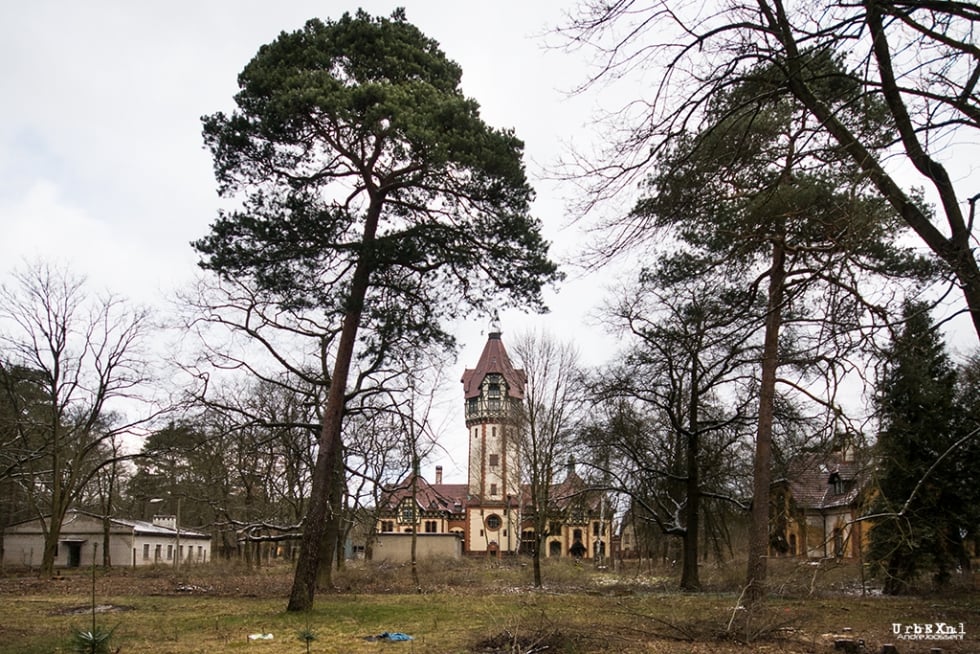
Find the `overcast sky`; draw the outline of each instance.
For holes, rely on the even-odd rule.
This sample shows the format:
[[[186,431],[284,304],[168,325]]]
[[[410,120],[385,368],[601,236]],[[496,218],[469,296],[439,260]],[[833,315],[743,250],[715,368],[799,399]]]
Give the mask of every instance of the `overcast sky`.
[[[173,1],[165,3],[39,0],[3,3],[0,16],[0,275],[28,260],[65,263],[73,273],[87,276],[91,289],[107,289],[138,302],[163,306],[167,297],[196,274],[196,257],[188,243],[206,234],[218,206],[209,153],[202,148],[200,116],[232,108],[237,75],[259,48],[282,32],[298,29],[310,17],[335,18],[360,6],[373,15],[389,15],[399,4],[407,7],[407,17],[463,67],[463,92],[481,103],[483,119],[497,127],[513,127],[526,144],[526,158],[538,196],[534,208],[559,259],[568,256],[580,240],[569,227],[561,188],[540,179],[539,170],[552,164],[567,142],[589,137],[596,96],[570,97],[567,92],[584,78],[583,60],[545,47],[542,36],[559,23],[567,3],[555,0],[476,2],[419,1],[343,3],[334,0],[278,2],[243,0]],[[602,276],[574,277],[549,299],[551,315],[531,318],[510,311],[501,318],[505,338],[535,326],[579,342],[587,363],[598,363],[612,351],[607,338],[588,317],[602,296]],[[449,377],[453,392],[464,367],[474,365],[484,344],[488,318],[478,316],[459,326],[460,361]],[[461,413],[453,431],[465,437]],[[465,466],[465,452],[452,457]]]
[[[335,18],[360,6],[373,15],[389,15],[395,6],[406,5],[408,19],[434,40],[463,68],[463,91],[480,102],[484,119],[495,127],[513,127],[526,144],[526,156],[538,197],[534,207],[559,260],[573,254],[582,237],[570,226],[565,201],[570,189],[539,178],[538,171],[552,164],[570,141],[584,147],[597,136],[590,122],[597,107],[613,108],[615,101],[596,93],[570,97],[568,91],[583,81],[587,68],[583,57],[544,48],[543,35],[560,23],[567,0],[423,1],[342,3],[335,1],[173,0],[168,3],[36,0],[3,3],[0,15],[0,276],[26,259],[65,263],[74,273],[86,275],[93,289],[106,288],[138,302],[159,305],[196,274],[196,256],[188,244],[206,233],[218,206],[210,158],[202,146],[200,116],[232,108],[237,75],[259,48],[282,32],[298,29],[310,17]],[[550,301],[551,315],[530,318],[513,311],[501,316],[504,338],[535,326],[577,343],[587,364],[601,363],[615,350],[615,340],[594,325],[593,314],[608,285],[623,285],[610,272],[581,278],[574,275]],[[449,391],[462,393],[457,382],[464,368],[475,364],[485,341],[488,318],[479,316],[459,326],[460,360],[449,376]],[[452,451],[446,481],[464,479],[465,429],[460,412],[449,417],[445,443]]]

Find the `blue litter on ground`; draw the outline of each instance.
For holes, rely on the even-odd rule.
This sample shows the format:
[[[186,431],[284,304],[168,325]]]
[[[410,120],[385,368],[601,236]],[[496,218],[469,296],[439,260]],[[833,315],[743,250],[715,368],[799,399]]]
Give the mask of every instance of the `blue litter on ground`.
[[[413,640],[412,636],[399,632],[386,632],[372,637],[368,637],[368,639],[373,640],[405,641],[409,641]]]

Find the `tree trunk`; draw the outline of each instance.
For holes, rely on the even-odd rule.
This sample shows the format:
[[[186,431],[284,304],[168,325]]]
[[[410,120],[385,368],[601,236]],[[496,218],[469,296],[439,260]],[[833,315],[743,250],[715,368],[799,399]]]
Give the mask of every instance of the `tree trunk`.
[[[324,590],[332,587],[333,563],[337,547],[336,520],[334,510],[329,508],[324,532],[319,544],[320,551],[319,556],[319,565],[316,576],[315,590]]]
[[[682,575],[680,585],[681,589],[688,591],[695,591],[700,590],[700,585],[698,569],[698,550],[700,498],[698,463],[699,435],[696,427],[689,432],[687,439],[687,469],[685,521],[685,531],[683,539],[683,550]]]
[[[60,535],[68,508],[67,502],[58,495],[52,499],[51,506],[52,511],[47,523],[47,528],[44,532],[44,544],[40,574],[40,578],[51,579],[54,575],[54,566]],[[60,483],[56,483],[59,494],[62,487]]]
[[[47,528],[44,532],[44,542],[40,572],[40,577],[46,579],[53,577],[54,571],[54,564],[61,528],[66,510],[63,506],[61,473],[62,469],[59,433],[59,423],[56,416],[52,422],[53,426],[54,442],[52,454],[52,474],[51,511],[48,521]]]
[[[110,553],[111,535],[111,525],[110,518],[107,514],[103,519],[103,548],[102,565],[107,571],[111,566],[111,557]]]
[[[341,557],[341,540],[343,531],[341,524],[343,513],[342,503],[344,482],[343,452],[334,458],[336,467],[331,475],[332,485],[329,495],[326,524],[321,542],[320,563],[316,581],[316,589],[322,590],[332,588],[333,563]]]
[[[305,611],[312,608],[321,561],[322,543],[327,531],[327,521],[330,510],[331,491],[337,482],[334,478],[342,468],[342,428],[346,396],[346,387],[361,317],[372,271],[369,252],[363,252],[356,267],[344,317],[324,414],[318,453],[312,476],[311,492],[292,589],[286,611]],[[381,198],[374,198],[368,212],[361,244],[363,250],[370,251],[377,230],[382,204]]]
[[[759,413],[754,463],[753,495],[749,539],[749,553],[746,582],[746,602],[750,604],[762,600],[766,593],[767,564],[769,543],[769,500],[771,480],[772,450],[772,439],[774,415],[775,384],[778,365],[778,347],[785,274],[785,248],[784,235],[780,234],[773,242],[772,261],[770,273],[761,375]]]
[[[52,516],[48,521],[48,527],[44,534],[44,541],[42,553],[42,558],[39,576],[44,579],[49,579],[53,577],[55,556],[58,540],[60,536],[60,523],[56,524],[57,520]]]
[[[417,532],[420,521],[415,515],[411,536],[410,551],[412,580],[417,593],[421,594],[422,592],[417,562]],[[419,462],[415,451],[416,445],[415,436],[413,432],[411,442],[413,459],[412,463],[413,473],[411,489],[411,498],[413,509],[413,515],[418,508],[417,496],[418,488]],[[414,433],[414,422],[411,428]]]
[[[699,430],[698,405],[700,401],[699,384],[697,369],[698,362],[695,358],[691,363],[690,378],[690,388],[687,415],[688,431],[686,441],[686,489],[685,530],[683,542],[681,589],[688,591],[700,590],[698,567],[698,552],[700,501],[699,456]]]
[[[543,585],[542,579],[541,562],[541,551],[544,544],[543,532],[539,530],[536,532],[535,549],[532,556],[533,578],[534,587],[539,588]]]

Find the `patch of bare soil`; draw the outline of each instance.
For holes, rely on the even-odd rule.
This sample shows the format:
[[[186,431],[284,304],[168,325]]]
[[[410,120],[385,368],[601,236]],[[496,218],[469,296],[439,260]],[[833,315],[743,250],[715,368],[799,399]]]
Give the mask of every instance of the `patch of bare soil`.
[[[569,647],[572,641],[577,639],[557,630],[538,632],[530,632],[517,634],[505,630],[497,634],[477,642],[472,651],[476,654],[533,654],[546,651],[550,654],[561,654],[568,651],[578,651],[578,649]]]
[[[53,612],[52,615],[82,615],[95,613],[100,614],[114,613],[134,610],[135,607],[110,604],[99,604],[94,607],[87,605],[81,605],[63,608]]]
[[[221,574],[210,571],[197,573],[193,570],[176,574],[171,570],[135,571],[113,570],[109,572],[96,572],[95,591],[98,596],[147,596],[196,595],[226,597],[282,598],[288,596],[292,577],[286,571],[245,573],[237,571]],[[91,594],[93,582],[90,571],[64,572],[50,579],[43,579],[29,573],[0,576],[0,595],[34,595],[69,596]]]

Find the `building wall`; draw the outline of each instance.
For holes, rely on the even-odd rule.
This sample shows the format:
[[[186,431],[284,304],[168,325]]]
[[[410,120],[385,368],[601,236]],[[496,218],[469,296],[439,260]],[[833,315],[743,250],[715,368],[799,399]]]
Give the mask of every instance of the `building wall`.
[[[129,565],[138,566],[155,565],[174,565],[178,550],[178,546],[175,538],[171,537],[139,534],[135,537],[133,546],[128,553]],[[182,534],[178,551],[182,551],[181,565],[187,564],[208,563],[211,559],[210,539],[191,538]],[[117,560],[113,558],[113,565]]]
[[[509,509],[502,504],[498,505],[468,507],[467,512],[466,535],[466,552],[471,554],[515,552],[518,548],[520,533],[520,519],[513,507]],[[494,516],[499,522],[499,526],[493,529],[492,524]]]
[[[173,564],[177,549],[176,539],[172,535],[135,533],[131,527],[115,524],[110,527],[110,554],[111,564],[116,567],[161,564]],[[103,562],[103,521],[84,515],[70,513],[61,530],[57,555],[55,561],[55,567],[88,566],[94,562],[99,566]],[[11,527],[4,532],[2,565],[18,567],[40,567],[43,555],[43,534],[38,520]],[[183,562],[194,563],[211,561],[211,539],[181,535],[180,545],[184,552]]]
[[[586,558],[593,557],[601,550],[604,556],[610,556],[611,552],[610,546],[614,527],[610,521],[591,520],[583,524],[562,524],[560,533],[548,536],[545,540],[543,553],[546,557],[555,556],[567,557],[573,556],[572,549],[576,541],[577,534],[584,550],[582,556]],[[556,555],[556,549],[560,550]]]
[[[469,427],[468,430],[469,434],[468,439],[469,443],[468,456],[468,481],[469,493],[472,495],[479,495],[482,489],[482,478],[484,447],[485,446],[483,435],[486,425],[482,424],[477,424]]]
[[[62,526],[55,563],[55,567],[88,566],[94,562],[101,566],[103,558],[103,521],[87,516],[69,513]],[[43,557],[44,537],[39,520],[8,527],[4,534],[3,565],[35,567],[40,565]],[[114,526],[110,528],[110,556],[113,562],[129,563],[129,552],[132,541],[132,531]]]
[[[503,502],[507,495],[516,496],[519,491],[519,471],[516,438],[509,437],[508,428],[501,422],[490,422],[469,426],[468,483],[470,494],[479,497],[485,502]]]
[[[806,512],[789,521],[787,525],[787,536],[790,547],[789,554],[801,558],[813,559],[834,558],[858,558],[861,554],[861,550],[865,545],[865,533],[861,523],[854,522],[855,516],[853,511],[847,507],[836,510],[828,510],[824,512]]]
[[[448,558],[457,559],[461,557],[462,549],[462,541],[454,534],[421,534],[417,534],[416,552],[417,558]],[[376,561],[405,562],[411,560],[411,535],[400,533],[385,533],[376,535],[371,558]]]

